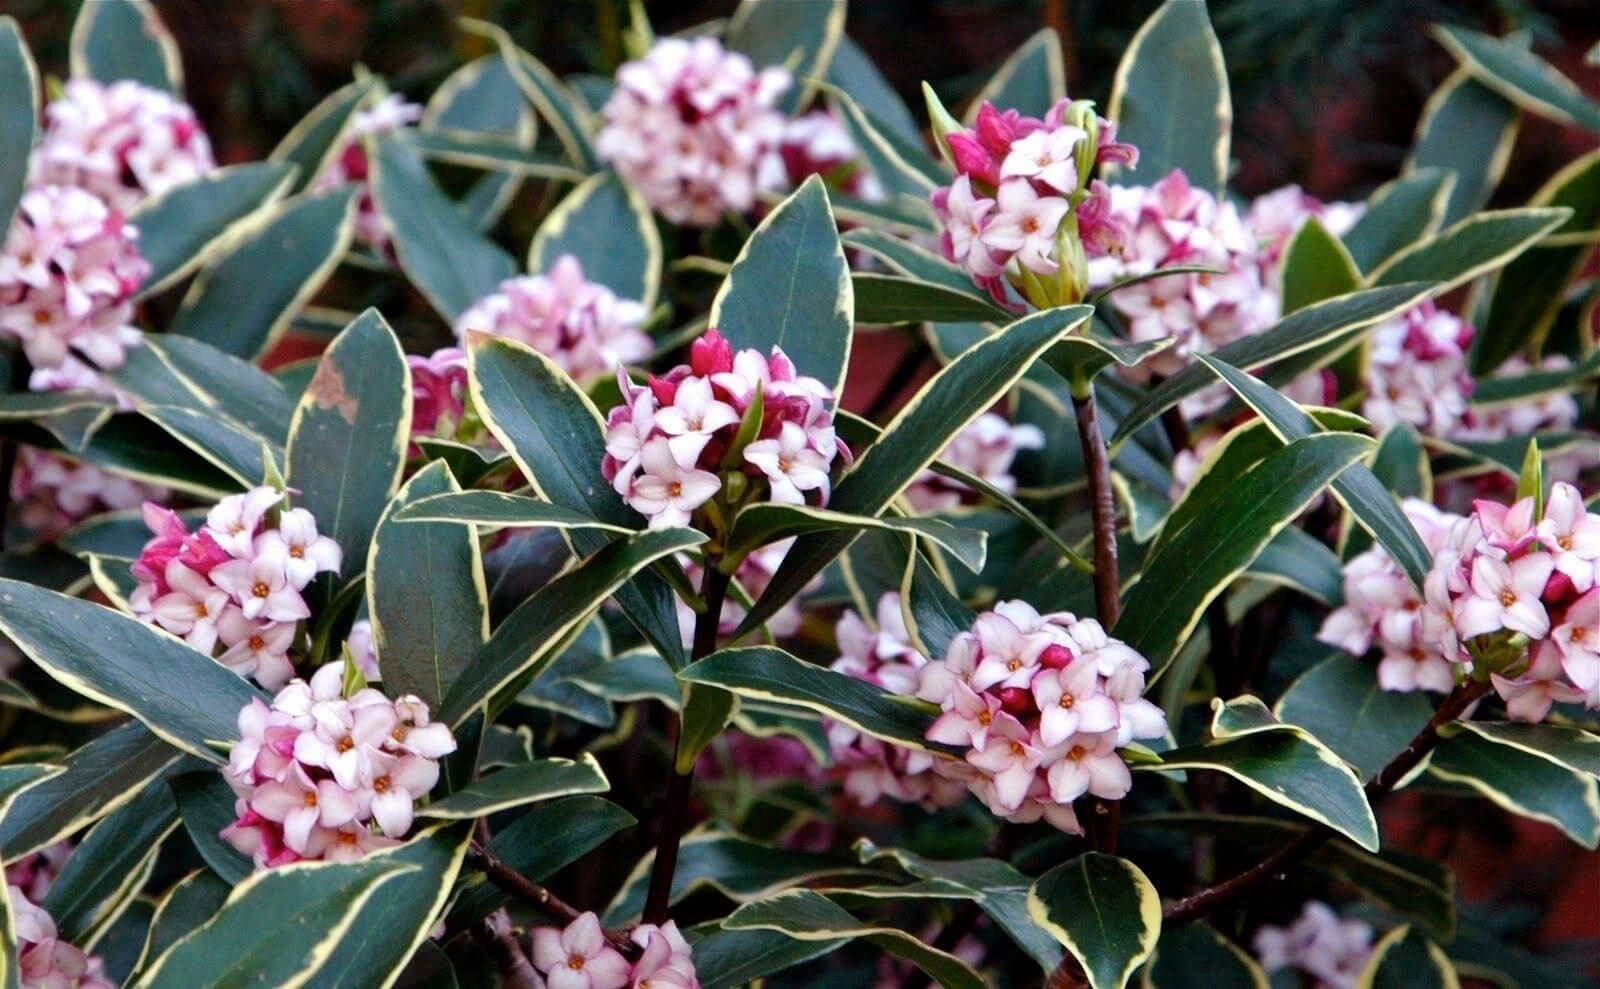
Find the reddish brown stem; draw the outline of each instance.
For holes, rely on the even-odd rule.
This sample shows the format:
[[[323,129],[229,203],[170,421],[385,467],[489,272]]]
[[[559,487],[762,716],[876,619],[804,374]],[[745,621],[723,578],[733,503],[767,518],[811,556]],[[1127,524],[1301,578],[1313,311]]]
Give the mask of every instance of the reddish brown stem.
[[[1094,580],[1097,616],[1108,632],[1113,628],[1120,613],[1118,563],[1117,559],[1115,499],[1111,481],[1110,463],[1099,421],[1097,405],[1091,385],[1083,385],[1081,397],[1077,385],[1072,388],[1074,411],[1088,479],[1094,539]]]
[[[686,826],[693,771],[692,765],[682,773],[674,771],[668,779],[655,858],[642,920],[646,923],[662,925],[668,918],[672,880],[674,876],[682,837]],[[721,572],[715,559],[706,559],[701,595],[705,608],[696,617],[691,653],[692,661],[704,658],[716,650],[721,615],[731,577]],[[677,750],[682,741],[681,715],[674,722],[674,765],[677,760]]]
[[[468,848],[467,865],[485,873],[489,881],[502,890],[534,907],[551,919],[565,925],[577,920],[583,913],[545,887],[530,880],[474,840]],[[637,955],[637,948],[624,933],[607,930],[604,935],[611,946],[628,957]]]

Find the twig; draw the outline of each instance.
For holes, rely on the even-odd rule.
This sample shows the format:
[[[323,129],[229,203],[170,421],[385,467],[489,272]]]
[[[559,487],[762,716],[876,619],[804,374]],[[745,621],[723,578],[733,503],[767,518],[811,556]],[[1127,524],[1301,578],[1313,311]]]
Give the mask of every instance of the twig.
[[[692,764],[680,773],[675,764],[665,792],[663,814],[643,917],[644,923],[661,924],[667,920],[672,883],[687,816],[693,773]],[[731,578],[720,570],[716,560],[707,558],[700,592],[706,608],[696,616],[691,653],[691,660],[700,660],[715,651],[723,606]],[[681,713],[674,721],[674,764],[682,738]]]
[[[472,937],[495,961],[503,976],[502,985],[508,989],[540,989],[542,983],[525,952],[509,929],[509,922],[503,909],[493,916],[484,919],[472,929]]]
[[[1266,880],[1280,874],[1286,867],[1311,854],[1337,834],[1331,829],[1317,825],[1251,867],[1231,878],[1169,904],[1163,911],[1163,926],[1174,926],[1206,916],[1241,897]],[[1439,742],[1439,728],[1461,716],[1464,711],[1488,692],[1488,684],[1470,680],[1452,691],[1424,727],[1365,787],[1369,801],[1374,802],[1386,795],[1419,765]]]
[[[6,548],[7,532],[10,521],[10,510],[12,498],[12,486],[19,454],[20,443],[12,439],[0,439],[0,552]],[[8,354],[9,375],[8,394],[25,390],[27,383],[27,367],[21,351],[17,349]]]
[[[473,868],[483,872],[491,883],[537,909],[553,920],[565,925],[577,920],[583,913],[545,887],[530,880],[474,840],[469,846],[466,862]],[[627,957],[637,956],[637,947],[623,932],[606,930],[604,935],[609,944]]]
[[[1094,580],[1097,616],[1108,632],[1113,628],[1120,613],[1115,504],[1109,460],[1099,422],[1097,406],[1091,384],[1074,384],[1071,390],[1077,427],[1088,477],[1094,535]]]

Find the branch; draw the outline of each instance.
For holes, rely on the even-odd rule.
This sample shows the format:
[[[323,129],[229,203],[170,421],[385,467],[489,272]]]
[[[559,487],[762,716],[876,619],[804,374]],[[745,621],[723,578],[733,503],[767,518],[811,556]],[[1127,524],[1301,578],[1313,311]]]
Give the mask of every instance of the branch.
[[[1279,875],[1284,869],[1314,852],[1335,835],[1333,830],[1317,825],[1236,876],[1169,904],[1163,911],[1163,926],[1176,926],[1208,915],[1240,898],[1268,879]],[[1454,720],[1489,691],[1488,683],[1469,681],[1452,691],[1420,732],[1365,786],[1369,802],[1375,802],[1385,796],[1418,766],[1439,743],[1439,728]]]
[[[1116,514],[1109,459],[1100,427],[1096,400],[1091,383],[1082,386],[1083,396],[1078,394],[1080,388],[1076,383],[1071,390],[1076,422],[1088,476],[1094,537],[1094,580],[1097,618],[1109,633],[1120,615],[1119,582],[1116,537]]]
[[[672,882],[676,867],[680,845],[686,822],[693,772],[692,764],[685,772],[672,772],[667,782],[661,825],[648,893],[642,919],[646,923],[661,925],[667,920]],[[721,616],[731,577],[720,570],[717,560],[708,557],[705,561],[701,592],[705,607],[696,617],[690,661],[701,660],[716,650]],[[674,719],[674,771],[676,767],[676,753],[682,741],[682,712]]]
[[[466,859],[470,867],[484,872],[491,883],[508,893],[532,906],[550,918],[564,925],[570,924],[579,918],[583,913],[543,886],[533,882],[474,840],[469,846]],[[618,931],[606,930],[604,935],[609,945],[627,957],[636,957],[639,949],[626,935]]]

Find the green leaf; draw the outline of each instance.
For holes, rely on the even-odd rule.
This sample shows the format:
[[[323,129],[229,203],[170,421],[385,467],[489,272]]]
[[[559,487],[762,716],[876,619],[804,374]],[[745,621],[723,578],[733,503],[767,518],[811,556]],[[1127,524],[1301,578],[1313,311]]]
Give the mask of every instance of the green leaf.
[[[203,924],[220,909],[231,891],[231,886],[206,869],[199,869],[184,877],[169,890],[156,906],[143,947],[133,971],[137,973],[189,932]]]
[[[1524,109],[1563,123],[1574,123],[1593,131],[1600,131],[1600,104],[1586,97],[1579,88],[1550,65],[1517,43],[1458,27],[1435,25],[1433,31],[1436,38],[1478,81]]]
[[[1570,288],[1591,255],[1600,229],[1600,152],[1594,152],[1573,161],[1544,184],[1530,202],[1534,205],[1570,208],[1571,216],[1552,232],[1552,238],[1568,234],[1591,234],[1577,243],[1555,247],[1540,245],[1509,262],[1495,277],[1488,310],[1474,339],[1471,363],[1474,375],[1487,375],[1518,350],[1525,350],[1534,358],[1541,352]]]
[[[807,851],[775,847],[706,824],[683,837],[669,901],[674,904],[696,890],[711,887],[735,902],[744,903],[766,899],[789,886],[831,877],[878,876],[881,871],[848,859]],[[654,854],[645,855],[636,865],[615,897],[602,913],[603,923],[616,926],[638,917],[645,904]]]
[[[846,0],[820,0],[799,4],[772,4],[751,0],[743,0],[729,20],[725,34],[727,49],[747,55],[757,69],[772,66],[785,68],[795,81],[790,89],[778,98],[777,107],[790,116],[808,104],[820,78],[824,76],[844,31]]]
[[[55,680],[78,693],[138,717],[152,732],[174,745],[216,764],[224,760],[207,745],[213,741],[227,742],[237,737],[236,720],[239,709],[260,694],[236,674],[166,633],[106,607],[12,580],[0,580],[0,629]]]
[[[1139,174],[1153,181],[1180,167],[1195,185],[1220,196],[1228,174],[1232,119],[1231,97],[1223,56],[1204,4],[1180,0],[1167,0],[1141,27],[1125,50],[1114,79],[1107,117],[1117,122],[1119,138],[1140,148]]]
[[[215,262],[197,277],[168,329],[170,333],[196,338],[249,361],[266,353],[287,329],[292,318],[316,292],[349,246],[354,220],[355,190],[344,187],[291,200],[274,209],[271,216],[232,237]]]
[[[92,739],[60,760],[63,771],[17,796],[0,822],[0,855],[9,862],[59,841],[133,800],[142,788],[176,760],[178,752],[136,721],[130,721]]]
[[[819,941],[797,940],[777,931],[762,929],[725,929],[711,924],[690,929],[686,934],[691,942],[697,977],[703,989],[735,989],[759,982],[766,977],[831,953],[849,942],[843,938]]]
[[[1381,486],[1400,499],[1414,498],[1432,502],[1433,481],[1428,453],[1417,430],[1409,424],[1401,422],[1385,431],[1371,460],[1371,470]],[[1347,514],[1339,545],[1341,558],[1349,560],[1372,545],[1372,538],[1366,530],[1352,525]]]
[[[417,866],[397,864],[393,856],[374,855],[352,863],[300,863],[258,872],[236,886],[221,909],[207,922],[178,941],[153,962],[136,985],[149,988],[257,983],[273,985],[304,984],[334,959],[336,948],[374,895]]]
[[[883,131],[913,145],[920,145],[922,139],[921,130],[909,109],[892,86],[858,45],[847,36],[842,36],[827,69],[826,80],[840,91],[848,93],[853,103],[873,118]]]
[[[919,880],[941,882],[963,891],[1031,957],[1047,971],[1053,970],[1063,957],[1055,937],[1037,924],[1029,912],[1027,901],[1030,879],[1008,863],[997,859],[982,858],[953,861],[933,860],[899,848],[880,849],[868,839],[858,839],[854,847],[863,862],[869,864],[890,860]]]
[[[877,230],[854,229],[841,236],[843,245],[867,251],[899,274],[918,281],[934,283],[970,296],[986,304],[990,301],[986,292],[978,288],[967,273],[924,247]]]
[[[503,56],[496,52],[478,58],[456,69],[438,87],[430,98],[419,123],[420,131],[474,137],[490,135],[520,146],[531,145],[537,124]]]
[[[1355,989],[1459,989],[1459,980],[1453,965],[1444,951],[1420,932],[1405,924],[1387,933],[1373,948],[1371,955],[1354,983]]]
[[[1291,526],[1279,531],[1247,567],[1246,574],[1251,578],[1292,588],[1330,607],[1342,600],[1342,565],[1339,557],[1322,542],[1302,529]]]
[[[644,522],[604,480],[599,469],[604,456],[604,426],[600,414],[580,388],[551,361],[522,344],[499,337],[470,333],[467,341],[472,399],[475,407],[502,446],[509,451],[538,496],[559,507],[588,516],[603,524],[634,530]],[[646,573],[622,590],[617,601],[637,629],[676,668],[687,662],[671,587],[658,575]],[[592,553],[610,538],[604,532],[574,531],[569,539],[577,553]]]
[[[322,534],[333,538],[343,551],[343,571],[348,574],[362,572],[374,531],[396,487],[404,465],[412,414],[410,373],[397,339],[378,311],[369,309],[343,330],[322,355],[316,373],[294,412],[287,450],[287,481],[298,492],[293,503],[312,512]],[[325,588],[334,582],[327,578],[318,578]]]
[[[1267,977],[1260,965],[1252,956],[1205,924],[1190,924],[1161,931],[1152,959],[1142,972],[1141,984],[1144,989],[1268,989]]]
[[[1155,949],[1161,926],[1161,907],[1157,891],[1137,866],[1127,860],[1097,852],[1087,852],[1041,875],[1029,888],[1027,908],[1034,921],[1054,936],[1081,964],[1092,989],[1121,989]]]
[[[1497,376],[1476,381],[1471,396],[1472,405],[1477,408],[1514,404],[1553,393],[1574,391],[1600,376],[1600,349],[1596,349],[1580,362],[1569,367],[1536,370],[1521,374]]]
[[[415,474],[397,494],[378,523],[366,567],[366,602],[376,653],[381,656],[385,688],[391,695],[414,694],[436,709],[469,659],[489,636],[487,594],[478,539],[473,528],[449,523],[405,524],[394,517],[406,507],[432,495],[460,491],[444,463],[434,462]]]
[[[934,717],[917,702],[903,699],[863,680],[807,662],[772,646],[725,648],[680,670],[677,677],[683,681],[721,687],[744,698],[809,709],[844,723],[874,737],[915,749],[937,749],[923,738]]]
[[[167,771],[145,784],[132,800],[100,820],[81,840],[53,882],[41,905],[52,915],[64,940],[75,943],[92,940],[94,935],[116,917],[143,885],[162,841],[178,824],[178,810],[165,777]],[[174,764],[194,771],[204,765],[189,757]]]
[[[1457,69],[1433,94],[1423,108],[1406,171],[1436,167],[1454,173],[1456,180],[1447,202],[1444,221],[1453,224],[1484,205],[1505,171],[1517,131],[1518,111],[1515,105],[1475,79],[1465,69]]]
[[[891,324],[925,322],[1005,322],[1015,317],[987,299],[970,291],[915,278],[866,272],[851,274],[850,279],[855,297],[855,319],[862,324]]]
[[[956,434],[1014,386],[1032,362],[1060,338],[1086,321],[1092,310],[1079,306],[1048,310],[1022,319],[965,351],[924,386],[897,414],[872,445],[859,453],[851,470],[838,482],[828,506],[835,512],[877,516],[932,462]],[[852,542],[854,533],[826,533],[798,538],[769,585],[736,632],[736,639],[766,620]]]
[[[1295,519],[1328,484],[1373,447],[1372,440],[1348,433],[1307,436],[1275,451],[1238,478],[1210,502],[1205,513],[1188,524],[1144,561],[1139,582],[1129,591],[1116,631],[1119,637],[1150,660],[1156,673],[1165,667],[1199,621],[1207,605],[1231,583],[1279,533]]]
[[[1065,71],[1060,39],[1054,29],[1046,28],[1037,32],[1012,53],[970,101],[965,121],[969,127],[973,124],[980,106],[986,100],[1000,110],[1015,109],[1027,116],[1042,118],[1059,101],[1066,98]]]
[[[726,930],[772,930],[801,941],[826,942],[861,939],[896,957],[909,961],[939,985],[953,989],[981,989],[986,985],[981,976],[958,957],[931,946],[909,933],[892,927],[864,923],[825,896],[809,890],[792,888],[768,899],[743,905],[721,923]]]
[[[1441,780],[1462,784],[1510,813],[1551,823],[1588,849],[1600,846],[1600,795],[1596,779],[1518,746],[1473,731],[1456,731],[1444,739],[1432,755],[1427,772]]]
[[[509,866],[535,882],[541,882],[594,849],[618,832],[635,824],[634,818],[623,809],[599,797],[578,795],[535,807],[496,832],[489,844],[489,851]],[[485,881],[464,888],[447,921],[451,929],[486,915],[508,901],[508,895]]]
[[[1452,173],[1436,169],[1421,169],[1412,171],[1380,188],[1369,200],[1364,212],[1344,236],[1343,241],[1356,265],[1356,272],[1372,270],[1401,250],[1438,231],[1455,179]]]
[[[467,663],[444,698],[438,718],[453,725],[465,718],[472,710],[509,683],[555,658],[553,649],[632,576],[662,557],[694,548],[706,538],[693,530],[668,528],[642,532],[604,546],[580,565],[541,589],[508,616]]]
[[[12,17],[0,17],[0,91],[9,95],[0,105],[0,229],[8,230],[26,184],[30,157],[37,128],[39,87],[37,71],[17,23]]]
[[[498,770],[438,801],[433,802],[417,811],[422,817],[452,820],[475,819],[523,805],[567,796],[606,792],[611,786],[599,765],[589,753],[583,753],[577,761],[563,758],[547,758]]]
[[[432,180],[415,148],[396,135],[387,135],[376,142],[371,182],[374,200],[390,228],[398,264],[411,281],[445,320],[450,322],[517,272],[515,262],[503,249],[479,233]]]
[[[1568,208],[1524,208],[1479,212],[1428,238],[1417,242],[1391,256],[1369,273],[1368,282],[1375,287],[1393,286],[1422,281],[1436,282],[1431,294],[1438,295],[1505,265],[1569,219],[1573,212]]]
[[[1145,359],[1170,347],[1177,338],[1169,337],[1151,341],[1128,342],[1102,334],[1092,326],[1080,333],[1065,337],[1053,345],[1043,356],[1043,361],[1069,383],[1090,381],[1104,369],[1113,365],[1135,367]]]
[[[361,861],[382,863],[405,870],[383,883],[382,894],[368,899],[343,937],[338,940],[325,964],[316,972],[315,985],[353,989],[391,985],[413,954],[428,938],[429,932],[452,893],[471,837],[472,826],[464,822],[424,830],[400,846],[376,851]]]
[[[1288,315],[1268,330],[1220,347],[1208,357],[1248,370],[1339,340],[1351,338],[1374,325],[1400,313],[1436,293],[1436,286],[1422,283],[1363,290],[1315,304]],[[1114,450],[1168,408],[1213,383],[1213,376],[1203,367],[1192,364],[1155,387],[1123,417],[1109,444]]]
[[[178,379],[189,395],[174,390],[175,400],[161,400],[156,404],[174,404],[218,413],[280,447],[286,443],[295,402],[276,379],[252,364],[191,338],[162,334],[145,337],[144,348],[159,359],[168,373]],[[134,394],[137,385],[118,378],[118,386]]]
[[[1404,748],[1432,717],[1433,707],[1424,693],[1385,691],[1378,683],[1374,663],[1339,653],[1319,663],[1295,680],[1279,699],[1273,711],[1280,720],[1305,728],[1355,769],[1364,781],[1369,780]]]
[[[528,527],[571,529],[591,529],[618,534],[628,534],[635,531],[623,526],[600,522],[588,515],[528,496],[485,490],[468,490],[420,497],[397,509],[393,516],[395,521],[409,523],[419,522],[473,524],[490,529]]]
[[[529,248],[528,267],[531,272],[547,271],[562,255],[570,255],[580,261],[586,280],[608,286],[622,299],[639,301],[647,312],[654,307],[659,292],[663,252],[659,234],[648,206],[637,192],[623,183],[615,173],[608,171],[590,177],[565,197],[543,220]]]
[[[1549,723],[1460,721],[1441,727],[1441,735],[1446,737],[1463,732],[1468,732],[1539,757],[1585,775],[1600,777],[1600,736],[1576,727]]]
[[[511,461],[510,455],[497,451],[492,451],[449,440],[418,437],[413,440],[427,459],[444,461],[460,483],[469,487],[478,484],[491,472],[502,467]]]
[[[139,291],[139,297],[148,297],[175,283],[214,254],[237,225],[284,195],[293,179],[291,166],[272,162],[255,162],[221,168],[142,200],[127,219],[139,230],[138,249],[152,269]]]
[[[1247,695],[1226,704],[1214,699],[1213,741],[1163,752],[1159,764],[1135,764],[1133,771],[1212,770],[1231,776],[1271,801],[1336,830],[1364,848],[1375,851],[1380,843],[1375,820],[1358,778],[1340,758],[1303,728],[1278,722],[1258,700]],[[1227,726],[1223,720],[1243,707],[1247,717],[1260,717],[1264,721],[1244,729]]]
[[[701,752],[714,741],[733,718],[738,709],[737,696],[729,691],[704,685],[685,684],[682,693],[680,726],[673,771],[684,776],[691,774]]]
[[[234,480],[240,489],[252,488],[266,476],[269,455],[274,464],[282,458],[282,450],[269,447],[261,437],[235,426],[226,420],[194,409],[165,406],[148,406],[140,409],[144,416],[164,429],[168,434]]]
[[[782,347],[802,375],[814,376],[840,395],[848,362],[855,314],[852,282],[823,181],[813,175],[763,219],[742,247],[712,303],[708,324],[717,327],[736,349],[755,348],[764,354],[774,347]]]
[[[591,119],[575,94],[535,57],[515,45],[505,30],[489,22],[463,17],[460,22],[464,29],[490,39],[496,44],[519,88],[550,126],[572,162],[585,173],[597,171],[601,166],[588,135],[598,130],[597,123]]]
[[[961,527],[940,519],[896,516],[872,517],[849,515],[825,509],[776,503],[762,503],[746,506],[737,516],[727,540],[728,553],[736,560],[761,546],[799,535],[840,530],[884,529],[912,533],[932,541],[951,553],[964,566],[975,573],[982,569],[985,561],[987,534],[979,530]]]
[[[163,23],[153,4],[144,0],[97,0],[82,4],[72,29],[70,41],[70,67],[73,76],[91,78],[106,84],[128,79],[181,97],[183,80],[182,65],[177,45]]]
[[[1333,481],[1334,493],[1345,507],[1402,568],[1419,589],[1432,561],[1430,554],[1396,500],[1364,465],[1356,464]],[[1291,401],[1259,381],[1221,361],[1200,354],[1198,359],[1212,369],[1263,419],[1280,439],[1288,442],[1314,434],[1319,429],[1313,419]]]
[[[207,865],[223,880],[231,886],[252,873],[254,866],[250,857],[239,852],[220,837],[219,832],[236,819],[235,795],[221,774],[214,771],[178,775],[171,783],[186,834]]]
[[[1526,447],[1516,488],[1515,497],[1519,501],[1525,498],[1534,498],[1534,517],[1542,517],[1544,509],[1543,501],[1545,488],[1543,472],[1543,463],[1538,443],[1536,438],[1530,438]]]
[[[933,189],[947,181],[948,170],[936,162],[925,150],[920,133],[909,135],[899,132],[892,123],[882,120],[871,108],[859,105],[855,97],[859,95],[853,88],[836,84],[829,87],[828,100],[835,114],[849,133],[868,169],[882,184],[892,203],[914,204],[918,215],[924,217],[922,227],[934,221],[934,215],[927,205],[927,196]]]
[[[290,193],[302,192],[343,150],[354,116],[376,84],[376,77],[367,77],[344,85],[324,98],[284,136],[268,156],[268,161],[293,165],[297,168]]]
[[[1360,267],[1340,240],[1330,233],[1318,218],[1314,216],[1306,220],[1288,242],[1283,255],[1283,295],[1282,312],[1287,315],[1313,304],[1354,291],[1361,285]]]

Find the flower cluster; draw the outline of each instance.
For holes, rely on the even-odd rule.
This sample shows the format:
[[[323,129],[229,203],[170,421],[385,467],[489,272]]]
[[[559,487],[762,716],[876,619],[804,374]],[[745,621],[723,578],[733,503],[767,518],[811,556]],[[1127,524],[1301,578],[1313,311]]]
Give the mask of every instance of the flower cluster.
[[[1115,124],[1094,115],[1091,103],[1061,100],[1041,119],[1022,116],[1017,110],[1000,111],[985,101],[971,130],[952,130],[941,137],[958,175],[951,185],[934,190],[930,199],[942,225],[940,249],[946,259],[964,268],[999,304],[1013,306],[1007,282],[1037,307],[1080,301],[1087,288],[1086,255],[1107,255],[1123,251],[1129,230],[1112,212],[1109,188],[1089,177],[1099,162],[1137,163],[1137,149],[1115,141]]]
[[[1297,969],[1315,979],[1316,989],[1353,989],[1373,950],[1373,930],[1367,923],[1353,919],[1342,919],[1326,904],[1310,900],[1299,917],[1288,927],[1265,925],[1258,929],[1254,942],[1257,957],[1268,974],[1284,969]]]
[[[662,925],[641,924],[631,929],[630,938],[642,950],[632,963],[607,943],[597,915],[586,911],[564,928],[549,926],[534,928],[532,934],[532,962],[551,989],[700,989],[689,945],[672,920]]]
[[[101,512],[136,508],[147,500],[162,501],[170,495],[167,489],[134,481],[92,465],[79,463],[58,454],[33,447],[23,446],[18,449],[16,469],[12,478],[11,493],[15,516],[30,533],[45,539],[54,539],[82,520]]]
[[[1134,740],[1161,737],[1167,731],[1164,712],[1142,696],[1149,662],[1121,641],[1108,637],[1099,622],[1062,612],[1043,615],[1025,602],[1010,600],[979,616],[972,629],[953,638],[943,659],[928,663],[918,673],[917,697],[939,704],[943,712],[927,731],[929,741],[966,748],[962,762],[941,764],[940,771],[958,776],[995,814],[1020,823],[1044,818],[1059,829],[1077,832],[1080,826],[1070,803],[1086,793],[1107,799],[1121,799],[1131,788],[1131,774],[1117,749]]]
[[[976,476],[1007,493],[1014,493],[1017,485],[1010,468],[1019,452],[1044,447],[1045,438],[1039,427],[1029,424],[1013,425],[997,413],[986,413],[959,431],[940,455],[940,460]],[[925,513],[954,508],[972,499],[974,492],[964,484],[928,470],[920,474],[904,494],[916,511]]]
[[[240,740],[232,745],[224,775],[236,795],[236,820],[219,834],[262,869],[308,859],[347,861],[395,844],[411,829],[416,800],[429,794],[439,778],[438,759],[457,748],[448,726],[430,720],[427,704],[409,694],[392,701],[374,688],[363,687],[347,697],[343,692],[344,665],[332,662],[319,669],[308,682],[296,678],[279,691],[269,705],[255,698],[238,713]]]
[[[646,313],[641,302],[618,298],[608,287],[586,280],[579,260],[563,254],[546,273],[516,277],[502,282],[498,291],[478,301],[455,320],[455,331],[462,340],[470,330],[487,332],[521,341],[549,358],[574,379],[586,383],[615,370],[619,365],[638,362],[652,353],[652,340],[641,329]]]
[[[115,983],[107,977],[102,961],[61,939],[54,920],[47,911],[33,903],[21,889],[8,883],[7,892],[15,935],[20,982],[23,989],[115,989]]]
[[[224,498],[208,512],[206,522],[191,534],[178,514],[149,502],[144,507],[144,521],[154,535],[131,568],[139,583],[129,599],[136,616],[184,638],[194,648],[209,655],[221,645],[218,662],[272,690],[285,685],[295,673],[288,653],[299,623],[311,614],[301,592],[317,573],[340,569],[342,550],[331,538],[319,535],[315,519],[306,509],[283,509],[284,492],[265,486]]]
[[[92,193],[114,209],[126,213],[145,199],[208,173],[216,167],[211,145],[192,108],[168,93],[125,79],[108,85],[84,76],[67,81],[60,96],[46,106],[44,135],[33,156],[31,181],[41,184],[74,187]]]
[[[1172,375],[1191,362],[1195,353],[1206,353],[1268,327],[1277,317],[1281,306],[1277,295],[1263,284],[1256,239],[1234,205],[1190,184],[1182,170],[1175,170],[1150,187],[1113,187],[1110,196],[1110,215],[1131,230],[1124,253],[1090,262],[1091,283],[1099,287],[1166,267],[1189,265],[1219,269],[1222,273],[1171,274],[1119,289],[1109,297],[1134,341],[1148,341],[1174,337],[1175,344],[1141,364],[1137,374]],[[1183,410],[1191,416],[1204,414],[1219,405],[1224,391],[1207,391],[1190,399]]]
[[[765,357],[753,348],[734,353],[727,340],[712,328],[691,345],[691,361],[638,387],[619,369],[618,378],[624,401],[608,414],[603,475],[628,504],[647,517],[652,528],[688,524],[692,513],[721,492],[732,502],[767,500],[796,504],[827,504],[835,459],[848,459],[848,449],[835,437],[831,389],[816,379],[802,376],[779,347]],[[741,424],[758,403],[761,419],[748,443]]]
[[[926,752],[896,746],[874,738],[840,722],[827,721],[826,728],[834,770],[842,775],[844,790],[862,807],[874,806],[884,795],[900,801],[919,803],[929,809],[955,805],[966,795],[965,782],[939,773],[939,759]],[[920,672],[929,662],[913,645],[903,617],[899,593],[885,593],[877,603],[875,629],[853,611],[845,611],[835,628],[840,656],[831,665],[831,669],[870,682],[893,693],[907,695],[916,692]]]
[[[81,189],[59,186],[36,186],[24,193],[0,254],[0,336],[19,340],[30,363],[37,368],[57,368],[72,360],[74,349],[102,370],[122,365],[125,348],[139,339],[131,325],[132,298],[151,270],[137,248],[138,231],[96,196]]]
[[[428,356],[409,354],[405,357],[411,373],[413,408],[411,437],[454,437],[465,413],[468,390],[468,366],[465,352],[459,348],[441,348]]]
[[[1513,719],[1542,721],[1554,702],[1581,702],[1600,708],[1600,516],[1586,511],[1581,493],[1569,484],[1556,483],[1541,516],[1531,495],[1510,505],[1478,500],[1471,515],[1456,522],[1436,554],[1425,584],[1421,618],[1423,633],[1437,643],[1446,657],[1480,680],[1488,676]]]
[[[1422,597],[1404,572],[1381,546],[1374,545],[1346,562],[1343,569],[1344,603],[1328,615],[1318,633],[1318,639],[1360,658],[1375,646],[1382,652],[1376,675],[1383,689],[1393,691],[1429,690],[1446,694],[1452,687],[1454,667],[1437,642],[1423,633],[1421,619]],[[1442,548],[1459,516],[1446,513],[1419,499],[1404,499],[1401,508],[1431,554]]]
[[[1400,422],[1411,424],[1425,435],[1444,438],[1457,435],[1463,427],[1473,383],[1467,368],[1467,352],[1476,333],[1471,324],[1427,301],[1377,325],[1372,332],[1366,376],[1367,393],[1361,411],[1378,433]]]
[[[374,104],[357,112],[353,117],[346,142],[337,156],[316,178],[311,187],[313,191],[321,191],[349,183],[359,184],[361,188],[355,221],[355,233],[360,240],[380,252],[388,251],[390,234],[373,198],[369,182],[370,168],[366,147],[366,141],[408,126],[421,119],[423,109],[420,105],[408,102],[400,94],[388,94]]]
[[[810,175],[819,175],[832,186],[849,195],[866,202],[878,202],[887,198],[883,186],[862,158],[850,133],[830,109],[818,109],[787,121],[776,151],[786,185],[796,187]]]
[[[1342,237],[1364,213],[1364,204],[1341,202],[1326,203],[1306,193],[1298,185],[1288,185],[1252,200],[1244,221],[1258,242],[1257,260],[1261,270],[1263,285],[1281,293],[1282,259],[1289,242],[1309,218],[1317,217],[1330,234]]]
[[[770,167],[771,156],[784,136],[785,118],[776,108],[778,98],[792,85],[789,72],[774,66],[757,71],[745,55],[728,51],[713,37],[660,38],[643,58],[623,65],[617,72],[615,89],[602,110],[604,125],[596,139],[596,150],[657,211],[674,223],[703,227],[714,226],[725,212],[750,212],[760,191],[777,185],[782,171]]]

